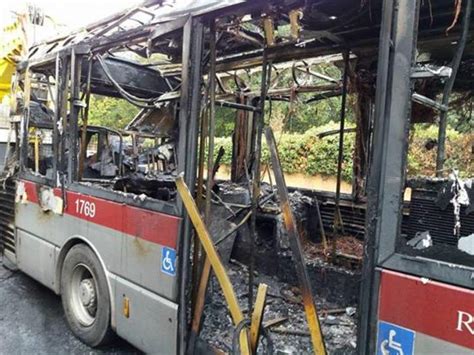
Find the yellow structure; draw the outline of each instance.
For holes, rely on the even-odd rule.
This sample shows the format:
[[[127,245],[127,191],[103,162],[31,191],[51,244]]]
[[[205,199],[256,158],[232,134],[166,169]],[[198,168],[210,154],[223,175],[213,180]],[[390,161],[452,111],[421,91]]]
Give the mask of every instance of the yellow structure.
[[[15,70],[16,63],[20,57],[24,55],[27,49],[26,42],[26,36],[22,18],[20,16],[14,23],[5,27],[0,33],[0,103],[4,97],[10,93],[12,76]]]

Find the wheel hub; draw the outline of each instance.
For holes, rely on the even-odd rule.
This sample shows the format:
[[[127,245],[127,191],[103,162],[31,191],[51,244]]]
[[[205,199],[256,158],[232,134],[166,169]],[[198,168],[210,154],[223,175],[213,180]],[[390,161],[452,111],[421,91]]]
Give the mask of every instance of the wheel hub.
[[[95,307],[96,303],[96,292],[93,280],[89,278],[90,279],[85,279],[81,281],[80,286],[80,299],[82,303],[85,307],[89,309],[93,309]]]
[[[97,283],[94,275],[89,267],[84,264],[77,264],[73,271],[69,282],[70,304],[75,317],[82,326],[91,326],[95,321],[98,305],[98,294]]]

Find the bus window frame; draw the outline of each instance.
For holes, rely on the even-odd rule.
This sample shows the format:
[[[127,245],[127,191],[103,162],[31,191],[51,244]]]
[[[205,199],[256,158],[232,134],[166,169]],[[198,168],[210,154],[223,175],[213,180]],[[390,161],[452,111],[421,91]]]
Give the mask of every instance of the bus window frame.
[[[23,73],[24,77],[25,96],[24,94],[24,110],[21,122],[20,123],[21,127],[20,131],[21,135],[19,143],[20,145],[20,166],[19,177],[39,184],[51,187],[56,187],[57,181],[54,177],[56,176],[57,157],[54,151],[56,136],[54,127],[52,127],[52,139],[53,161],[53,172],[51,177],[33,172],[28,166],[29,146],[30,128],[45,129],[45,127],[31,125],[30,116],[31,88],[31,84],[33,72],[31,67],[26,67]]]

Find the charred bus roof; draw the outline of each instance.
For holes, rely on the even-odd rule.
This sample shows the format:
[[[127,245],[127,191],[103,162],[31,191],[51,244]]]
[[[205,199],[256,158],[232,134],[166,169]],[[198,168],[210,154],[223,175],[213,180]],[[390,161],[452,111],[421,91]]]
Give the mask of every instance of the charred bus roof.
[[[181,59],[182,29],[188,17],[218,15],[221,19],[218,24],[219,39],[217,45],[217,72],[253,66],[260,64],[265,40],[262,19],[271,17],[274,28],[274,44],[267,47],[268,56],[274,63],[336,53],[348,48],[358,55],[376,54],[377,48],[383,1],[340,0],[336,1],[315,0],[305,1],[278,0],[253,2],[241,0],[213,1],[203,0],[171,5],[166,2],[148,0],[138,6],[123,11],[64,36],[35,45],[30,48],[29,66],[39,68],[52,64],[58,54],[74,51],[96,55],[108,56],[107,60],[112,61],[124,51],[130,51],[145,59],[158,52],[167,59],[154,66],[143,68],[147,73],[156,70],[163,76],[179,74],[176,70],[166,73],[174,64],[179,66]],[[426,62],[442,65],[453,57],[461,25],[452,3],[440,0],[434,0],[422,5],[419,26],[419,54],[424,56]],[[472,78],[470,66],[461,66],[461,73],[457,85],[467,88],[471,88]],[[472,61],[474,54],[474,46],[467,44],[463,61]],[[293,15],[299,18],[297,22],[292,22]],[[123,69],[124,63],[115,63]],[[298,31],[298,41],[294,36]],[[295,23],[299,28],[292,28]]]

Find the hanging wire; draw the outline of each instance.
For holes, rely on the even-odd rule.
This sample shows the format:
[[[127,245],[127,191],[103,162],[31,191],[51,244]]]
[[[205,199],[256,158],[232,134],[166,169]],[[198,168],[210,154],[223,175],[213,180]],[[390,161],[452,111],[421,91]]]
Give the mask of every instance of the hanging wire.
[[[141,98],[131,94],[121,87],[119,83],[114,79],[109,70],[109,69],[102,56],[96,55],[97,59],[100,65],[107,77],[112,83],[122,97],[129,102],[135,106],[147,109],[151,109],[156,108],[155,103],[160,97],[145,99],[147,98]]]

